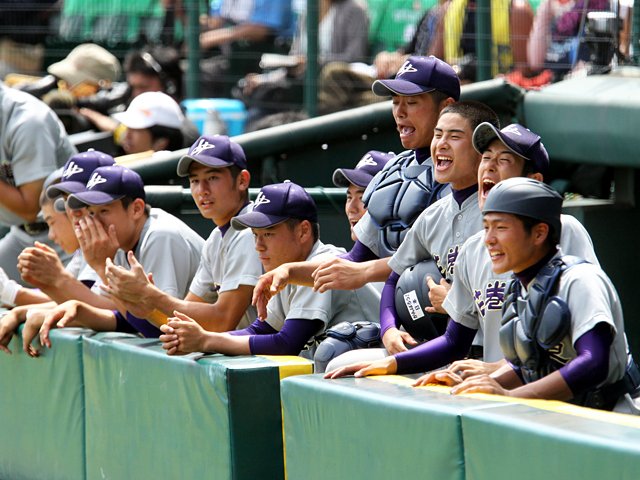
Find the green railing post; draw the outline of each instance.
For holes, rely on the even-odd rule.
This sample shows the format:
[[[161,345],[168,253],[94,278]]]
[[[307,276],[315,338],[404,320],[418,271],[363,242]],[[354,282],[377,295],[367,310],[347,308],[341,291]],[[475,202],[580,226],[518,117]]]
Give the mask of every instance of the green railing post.
[[[640,65],[640,0],[635,0],[633,8],[633,18],[632,29],[631,50],[633,53],[632,60],[634,65]]]
[[[307,0],[307,17],[306,21],[307,29],[307,63],[305,73],[304,100],[305,109],[310,118],[317,115],[317,98],[318,76],[318,34],[319,12],[319,4],[318,0]]]
[[[491,0],[476,0],[476,50],[477,56],[476,81],[482,81],[492,78],[491,52],[492,48],[491,19]]]
[[[200,69],[199,65],[200,55],[199,37],[200,31],[199,23],[200,5],[200,0],[187,0],[185,4],[187,11],[186,39],[187,47],[187,56],[188,64],[186,74],[186,98],[199,98],[199,77]]]

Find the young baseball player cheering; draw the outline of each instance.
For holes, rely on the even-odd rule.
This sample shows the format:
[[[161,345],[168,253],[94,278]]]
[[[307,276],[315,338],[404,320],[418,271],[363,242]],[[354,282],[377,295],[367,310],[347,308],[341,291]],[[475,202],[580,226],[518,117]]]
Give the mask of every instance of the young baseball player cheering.
[[[236,229],[230,223],[232,217],[249,212],[251,208],[248,198],[250,176],[242,147],[224,135],[201,136],[191,147],[188,153],[179,160],[177,170],[179,176],[188,176],[192,196],[202,216],[213,221],[215,227],[205,243],[198,269],[184,300],[160,289],[149,280],[145,271],[133,255],[129,256],[130,270],[111,264],[107,266],[106,273],[110,283],[104,289],[125,304],[127,308],[141,318],[149,318],[155,311],[166,318],[176,310],[191,316],[207,330],[220,332],[247,327],[256,317],[255,309],[251,305],[252,289],[263,270],[254,247],[254,240],[250,231]]]
[[[377,293],[373,287],[366,286],[357,291],[337,290],[320,294],[305,286],[288,285],[281,295],[269,302],[268,320],[264,322],[257,320],[248,328],[227,333],[207,332],[191,318],[178,312],[161,329],[163,333],[160,338],[168,354],[186,353],[195,351],[223,353],[229,355],[254,354],[280,354],[297,355],[310,342],[306,356],[312,357],[315,346],[315,339],[328,327],[344,321],[354,321],[373,317],[377,307]],[[341,252],[337,247],[323,244],[318,237],[317,211],[314,201],[303,188],[290,182],[264,186],[256,199],[253,211],[242,214],[232,219],[233,228],[250,228],[255,238],[255,247],[265,270],[269,271],[286,262],[302,261],[325,255],[335,255]]]
[[[367,190],[369,210],[358,223],[354,230],[358,240],[348,255],[293,265],[285,265],[262,276],[255,288],[253,300],[262,319],[266,316],[266,307],[268,300],[288,283],[311,286],[321,292],[331,289],[351,289],[360,287],[368,282],[383,281],[389,276],[388,258],[399,246],[409,228],[426,207],[449,192],[448,188],[434,180],[433,163],[430,157],[430,146],[439,113],[446,107],[457,101],[460,95],[459,79],[451,66],[434,57],[410,56],[398,71],[394,79],[375,81],[373,87],[374,93],[381,96],[392,96],[392,110],[402,145],[408,150],[396,156],[371,182]],[[413,192],[405,196],[400,192]],[[407,176],[408,168],[413,172]]]
[[[564,256],[558,245],[562,224],[560,218],[563,197],[546,185],[530,178],[511,178],[500,183],[490,191],[483,208],[484,238],[494,273],[514,272],[514,279],[507,288],[500,338],[502,349],[509,363],[491,375],[475,376],[452,388],[452,394],[480,392],[527,398],[566,400],[589,407],[611,410],[625,394],[634,392],[640,383],[640,373],[629,352],[626,338],[620,300],[610,280],[599,267],[576,257]]]
[[[445,335],[418,347],[400,357],[388,357],[383,360],[365,365],[358,370],[358,376],[391,373],[406,373],[435,369],[457,359],[447,370],[425,375],[417,381],[416,386],[439,381],[450,384],[475,374],[491,372],[504,363],[498,339],[505,285],[511,273],[496,274],[491,269],[491,259],[484,244],[484,232],[480,231],[467,240],[457,256],[452,287],[446,297],[443,306],[453,321],[449,322]],[[489,123],[481,123],[473,133],[473,146],[482,156],[478,172],[478,203],[481,209],[490,190],[502,180],[516,176],[527,176],[541,180],[548,169],[549,158],[539,136],[518,124],[513,124],[499,130]],[[562,215],[561,246],[570,252],[598,264],[591,241],[584,227],[574,217]],[[471,359],[461,360],[469,349],[472,340],[479,329],[483,331],[484,357],[486,363]]]

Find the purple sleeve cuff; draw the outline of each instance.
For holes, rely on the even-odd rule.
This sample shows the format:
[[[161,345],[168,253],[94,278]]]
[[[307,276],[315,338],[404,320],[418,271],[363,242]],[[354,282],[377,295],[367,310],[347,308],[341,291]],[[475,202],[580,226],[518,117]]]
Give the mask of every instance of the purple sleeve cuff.
[[[392,272],[386,281],[381,294],[380,307],[381,338],[389,328],[395,328],[399,325],[399,321],[395,307],[395,288],[400,277],[397,273]]]
[[[126,319],[118,310],[112,310],[116,320],[116,332],[129,333],[135,334],[138,333],[137,331]]]
[[[276,333],[251,335],[249,339],[249,343],[251,354],[255,355],[259,354],[276,355],[298,355],[305,345],[322,326],[322,321],[318,320],[296,319],[287,319],[284,324],[282,330]]]
[[[350,251],[346,253],[339,256],[341,258],[354,262],[359,262],[357,263],[378,259],[379,257],[365,245],[359,241],[356,241],[354,245]]]
[[[262,321],[256,319],[253,323],[244,329],[231,331],[227,332],[228,334],[236,336],[257,335],[265,335],[274,334],[278,332],[270,325],[266,322]]]
[[[420,345],[410,350],[395,355],[397,366],[397,373],[402,374],[415,373],[428,371],[436,369],[456,360],[464,358],[471,346],[477,330],[464,326],[452,320],[449,320],[445,333],[441,336]]]
[[[607,323],[601,322],[577,339],[574,346],[578,356],[562,367],[559,371],[571,390],[574,396],[595,388],[606,380],[609,370],[609,360],[610,348],[613,338],[611,327]]]
[[[161,331],[157,327],[146,320],[137,317],[127,312],[126,316],[126,320],[137,332],[141,333],[144,337],[149,338],[157,338],[161,335]]]

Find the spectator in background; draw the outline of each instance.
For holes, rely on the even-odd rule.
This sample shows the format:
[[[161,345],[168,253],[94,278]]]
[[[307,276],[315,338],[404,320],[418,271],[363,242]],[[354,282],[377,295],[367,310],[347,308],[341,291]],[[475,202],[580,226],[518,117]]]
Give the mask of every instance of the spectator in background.
[[[579,38],[584,32],[580,30],[584,25],[583,19],[589,11],[610,10],[609,0],[544,0],[537,9],[527,48],[527,58],[529,67],[535,71],[547,68],[557,72],[561,76],[570,71],[580,60],[588,61],[590,50],[580,43]]]
[[[293,29],[293,14],[290,0],[257,0],[250,2],[239,0],[220,0],[212,3],[209,15],[201,19],[203,31],[200,35],[200,45],[202,49],[212,51],[213,56],[201,62],[202,82],[200,91],[203,97],[228,97],[232,86],[245,74],[257,71],[261,54],[265,52],[273,52],[286,45],[291,37]]]
[[[384,51],[393,51],[401,49],[415,36],[417,26],[424,14],[436,4],[438,0],[366,0],[367,9],[371,21],[369,32],[369,43],[374,54]],[[397,68],[391,70],[389,76],[393,75]],[[406,53],[414,52],[410,50]]]
[[[137,50],[127,55],[124,64],[127,88],[130,94],[130,100],[132,104],[139,95],[152,92],[162,92],[163,96],[148,97],[160,101],[159,108],[175,112],[175,107],[171,103],[180,108],[175,102],[181,98],[182,90],[182,76],[177,53],[173,48],[157,47],[149,50]],[[111,116],[91,108],[84,107],[79,109],[79,113],[91,122],[95,128],[101,131],[114,133],[114,141],[117,145],[122,146],[125,153],[138,153],[149,149],[140,150],[130,145],[124,146],[126,126],[117,113]],[[182,115],[179,129],[183,138],[175,148],[171,146],[154,150],[173,150],[189,146],[198,138],[199,133],[194,124]],[[176,123],[172,120],[171,125],[162,126],[172,126]],[[168,142],[173,146],[177,142]],[[159,132],[165,134],[168,132]]]
[[[533,11],[528,0],[491,0],[491,71],[493,76],[507,73],[514,69],[521,70],[526,69],[526,47],[533,20]],[[476,78],[476,0],[451,0],[443,20],[444,61],[455,67],[462,82],[473,82]]]
[[[379,102],[381,98],[372,93],[371,86],[376,79],[385,79],[393,77],[410,55],[424,56],[433,55],[439,58],[443,57],[441,26],[441,20],[447,8],[449,0],[440,0],[438,4],[426,11],[413,28],[414,32],[409,42],[394,51],[380,51],[375,57],[372,66],[357,63],[353,64],[338,61],[329,63],[322,69],[320,78],[319,107],[321,113],[329,113],[372,103]]]
[[[37,241],[48,244],[53,244],[47,239],[48,231],[46,223],[39,218],[39,199],[45,178],[77,151],[69,140],[59,119],[44,103],[28,94],[7,87],[0,81],[0,158],[2,162],[0,169],[0,225],[11,227],[11,231],[0,240],[0,266],[7,274],[9,278],[21,282],[20,276],[17,270],[17,258],[22,250]]]
[[[306,66],[307,41],[306,22],[306,11],[302,11],[289,55],[281,58],[282,63],[273,65],[281,67],[261,74],[250,73],[240,82],[242,90],[240,95],[236,95],[243,99],[249,108],[250,122],[254,122],[265,115],[299,107],[302,102],[302,88]],[[369,23],[366,10],[355,0],[321,0],[319,7],[318,46],[318,60],[321,65],[330,62],[357,62],[365,60],[368,50],[367,32]]]
[[[113,119],[125,127],[120,142],[126,154],[144,154],[150,155],[154,152],[166,150],[174,151],[189,146],[192,142],[186,142],[181,129],[185,119],[179,105],[169,96],[161,92],[145,92],[135,97],[125,112],[114,114]]]
[[[41,99],[54,110],[63,123],[68,134],[89,130],[91,125],[83,116],[79,115],[76,107],[98,96],[102,97],[112,95],[122,97],[123,92],[114,88],[121,75],[121,66],[119,60],[104,48],[96,44],[88,43],[77,46],[61,61],[51,64],[46,71],[50,74],[44,77],[30,80],[22,83],[16,80],[16,88],[27,92]]]

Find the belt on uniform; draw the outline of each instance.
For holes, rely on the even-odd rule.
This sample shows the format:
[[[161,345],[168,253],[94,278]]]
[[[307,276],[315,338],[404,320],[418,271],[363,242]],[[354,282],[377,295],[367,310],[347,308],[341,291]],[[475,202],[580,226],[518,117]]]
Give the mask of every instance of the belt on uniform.
[[[48,226],[46,222],[35,222],[31,223],[26,223],[19,226],[19,228],[28,234],[33,236],[38,235],[48,230]]]

